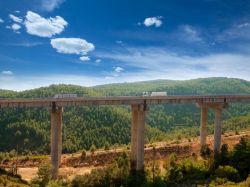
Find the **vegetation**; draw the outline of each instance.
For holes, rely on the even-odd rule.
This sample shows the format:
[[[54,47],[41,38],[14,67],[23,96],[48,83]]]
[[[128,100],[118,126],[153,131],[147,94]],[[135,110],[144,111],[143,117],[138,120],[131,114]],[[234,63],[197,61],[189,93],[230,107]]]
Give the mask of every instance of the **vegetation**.
[[[137,172],[131,171],[128,156],[125,152],[118,158],[114,162],[111,166],[106,167],[93,170],[88,174],[76,176],[71,182],[64,179],[55,180],[51,180],[50,170],[51,172],[51,166],[47,164],[41,165],[38,171],[38,177],[32,180],[31,184],[26,183],[18,177],[3,171],[5,175],[0,175],[0,185],[1,181],[5,186],[15,186],[26,187],[30,186],[35,187],[108,187],[112,186],[117,187],[123,186],[124,187],[129,187],[133,186],[142,187],[180,186],[181,185],[188,186],[199,185],[204,186],[205,184],[211,186],[235,186],[248,187],[250,183],[250,170],[249,165],[250,151],[249,153],[250,145],[250,137],[240,139],[242,140],[237,144],[232,151],[228,151],[226,145],[222,146],[218,161],[216,161],[217,166],[209,164],[210,157],[202,160],[192,157],[180,160],[179,161],[175,154],[171,155],[164,165],[164,168],[160,168],[157,162],[153,159],[153,165],[147,167],[145,171]],[[236,157],[241,157],[241,162],[238,167],[234,162]],[[221,158],[227,158],[227,163],[223,163]]]
[[[121,107],[115,106],[89,107],[83,106],[81,107],[68,107],[64,109],[63,118],[63,153],[70,153],[85,149],[89,151],[92,146],[99,148],[103,147],[107,150],[111,146],[115,144],[128,144],[130,141],[130,127],[131,121],[130,108],[125,106]],[[209,78],[207,79],[198,79],[186,81],[173,81],[163,80],[133,83],[115,84],[100,86],[89,88],[71,85],[54,85],[47,87],[20,92],[0,90],[0,98],[46,98],[58,93],[75,93],[82,96],[135,95],[140,95],[144,91],[168,91],[168,95],[193,94],[205,94],[244,93],[250,93],[250,82],[238,79],[216,78]],[[48,154],[50,150],[50,114],[48,109],[44,108],[2,108],[0,111],[0,152],[10,152],[18,147],[19,153],[28,154]],[[151,105],[146,120],[146,140],[148,143],[157,141],[196,137],[199,133],[200,110],[194,105],[161,105],[157,106]],[[227,109],[223,110],[223,119],[227,119],[223,125],[223,132],[228,131],[233,131],[238,133],[240,129],[244,129],[249,128],[250,120],[250,104],[233,104]],[[214,115],[212,111],[209,111],[208,118],[209,123],[208,128],[208,133],[213,133],[213,125]]]
[[[28,183],[25,181],[23,181],[19,175],[15,175],[15,176],[11,173],[9,173],[1,169],[0,170],[0,186],[7,187],[29,187]]]
[[[227,146],[223,144],[220,157],[212,162],[210,151],[207,146],[202,149],[201,154],[205,160],[201,161],[195,160],[196,158],[178,161],[174,156],[166,166],[164,172],[160,169],[158,161],[154,161],[153,166],[141,173],[131,175],[126,153],[111,166],[103,169],[96,170],[85,176],[78,176],[72,181],[73,186],[105,186],[157,186],[174,185],[180,183],[188,184],[208,182],[212,185],[221,185],[228,184],[232,185],[236,182],[246,180],[238,184],[243,186],[249,184],[249,151],[249,141],[244,139],[229,153]],[[63,153],[70,153],[82,150],[90,150],[94,155],[96,148],[103,148],[107,150],[120,144],[130,144],[130,126],[131,122],[130,107],[126,106],[92,107],[82,106],[80,107],[68,107],[64,109],[63,118]],[[238,79],[215,78],[175,81],[163,80],[143,82],[105,85],[89,88],[71,85],[56,85],[20,92],[0,90],[0,98],[47,98],[59,93],[75,93],[83,97],[97,96],[140,95],[144,91],[167,91],[169,95],[198,94],[225,94],[250,93],[250,82]],[[44,108],[0,108],[0,161],[14,159],[18,147],[18,154],[28,155],[45,154],[50,153],[50,114],[48,109]],[[199,135],[200,111],[195,105],[188,104],[178,105],[171,104],[165,105],[150,106],[146,121],[146,143],[165,140],[173,140],[177,142],[184,137],[190,139]],[[233,131],[237,135],[241,129],[250,129],[250,104],[235,103],[223,111],[223,127],[222,132]],[[59,180],[53,182],[48,174],[50,167],[45,165],[40,167],[38,178],[33,180],[32,186],[68,186],[67,181]],[[13,187],[17,184],[21,187],[28,185],[19,178],[5,173],[0,175],[0,187],[2,183]],[[213,133],[214,112],[210,109],[208,115],[208,134]],[[82,151],[81,158],[83,162],[86,156],[86,152]]]
[[[119,158],[114,163],[112,166],[101,169],[94,170],[89,174],[82,176],[76,176],[72,182],[72,187],[91,187],[128,186],[164,186],[179,186],[182,184],[188,186],[210,184],[210,186],[224,185],[226,186],[230,185],[234,186],[238,185],[244,187],[248,187],[250,183],[250,177],[245,176],[244,173],[250,174],[249,162],[250,152],[245,152],[245,149],[250,149],[250,139],[242,138],[239,144],[237,144],[232,152],[221,152],[220,156],[227,156],[230,165],[211,167],[208,163],[208,159],[202,160],[197,160],[197,158],[190,158],[182,160],[177,159],[176,155],[172,155],[166,162],[164,171],[160,173],[160,169],[156,169],[155,165],[152,165],[152,169],[148,169],[143,172],[135,173],[130,173],[128,158],[125,153]],[[249,159],[244,158],[241,162],[248,166],[239,172],[238,168],[235,167],[233,154],[239,154],[243,151],[248,158]]]

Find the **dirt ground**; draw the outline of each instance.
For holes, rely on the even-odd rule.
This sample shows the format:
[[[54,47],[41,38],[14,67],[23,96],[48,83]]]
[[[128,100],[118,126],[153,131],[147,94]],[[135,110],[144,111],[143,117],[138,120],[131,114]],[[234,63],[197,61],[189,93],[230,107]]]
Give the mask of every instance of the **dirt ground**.
[[[102,150],[99,150],[92,154],[88,152],[84,160],[81,158],[81,153],[69,154],[62,154],[62,162],[60,166],[59,173],[60,176],[68,178],[70,180],[77,175],[83,175],[90,172],[93,169],[97,168],[104,167],[110,164],[117,158],[125,151],[129,154],[129,150],[125,148],[118,148],[120,149],[106,151]],[[162,163],[169,158],[170,153],[176,153],[179,158],[185,158],[189,157],[193,154],[199,155],[200,146],[198,137],[190,140],[183,139],[178,142],[174,141],[170,142],[158,142],[153,144],[156,148],[156,159]],[[27,158],[23,158],[18,161],[18,174],[20,174],[24,180],[30,181],[32,178],[36,177],[38,168],[42,163],[49,162],[50,158],[46,156],[42,158],[33,158],[35,159]],[[239,142],[240,138],[244,136],[250,136],[250,131],[241,132],[238,136],[232,133],[227,133],[222,136],[222,144],[229,144],[229,149]],[[153,157],[152,144],[147,144],[149,145],[145,145],[145,165],[149,164]],[[8,169],[14,164],[14,161],[6,161],[0,165],[0,167]],[[207,139],[208,146],[209,145],[211,149],[213,145],[213,136],[209,135]]]

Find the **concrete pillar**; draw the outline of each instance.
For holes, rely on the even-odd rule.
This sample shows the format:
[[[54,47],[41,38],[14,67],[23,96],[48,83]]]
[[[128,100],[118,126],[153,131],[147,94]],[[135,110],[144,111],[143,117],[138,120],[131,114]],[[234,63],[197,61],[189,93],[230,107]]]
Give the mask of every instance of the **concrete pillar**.
[[[144,169],[144,143],[145,121],[145,113],[144,108],[140,108],[140,109],[138,113],[138,118],[137,141],[137,161],[136,170],[139,171]],[[143,105],[140,106],[143,107]]]
[[[131,136],[131,170],[134,171],[139,171],[144,169],[144,141],[145,121],[145,115],[146,109],[145,105],[132,105],[132,117]]]
[[[131,157],[130,155],[131,163],[131,170],[134,171],[136,170],[137,160],[137,135],[138,129],[137,131],[138,127],[138,105],[133,105],[131,106],[132,110],[132,117],[131,134]]]
[[[51,155],[52,173],[52,177],[53,179],[57,179],[58,177],[58,171],[61,161],[62,143],[62,107],[56,107],[55,103],[53,103],[51,113]]]
[[[201,147],[205,145],[206,145],[206,141],[207,131],[206,127],[207,119],[208,108],[206,107],[201,107],[201,112],[200,127],[200,143]]]
[[[221,118],[222,108],[218,107],[219,108],[215,108],[215,118],[214,133],[214,151],[215,155],[217,153],[219,153],[221,144]]]

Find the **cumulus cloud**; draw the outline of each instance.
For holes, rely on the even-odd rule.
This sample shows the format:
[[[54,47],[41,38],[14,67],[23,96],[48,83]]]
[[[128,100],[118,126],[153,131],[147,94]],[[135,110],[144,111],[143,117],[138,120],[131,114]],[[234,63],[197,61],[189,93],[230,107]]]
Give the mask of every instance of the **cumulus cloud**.
[[[1,72],[1,74],[6,75],[13,75],[13,72],[8,70],[5,70]]]
[[[153,26],[158,27],[160,27],[162,24],[161,18],[163,17],[159,16],[157,17],[150,17],[145,19],[143,24],[147,27]]]
[[[0,23],[4,23],[4,21],[1,17],[0,19]]]
[[[11,20],[18,23],[22,23],[23,21],[21,18],[16,16],[12,14],[9,15],[9,16]]]
[[[19,33],[19,31],[17,30],[21,29],[21,26],[18,24],[14,23],[11,27],[11,28],[14,32]]]
[[[58,16],[57,16],[53,18],[52,17],[48,18],[47,19],[42,17],[38,14],[31,11],[28,11],[26,15],[26,18],[24,22],[26,29],[29,34],[38,36],[43,37],[51,37],[62,32],[68,24],[62,17]]]
[[[87,56],[81,56],[80,59],[82,61],[89,61],[91,59]]]
[[[114,71],[118,73],[120,73],[124,71],[124,69],[120,67],[114,67]]]
[[[42,3],[41,6],[42,9],[48,11],[53,11],[54,9],[59,7],[65,0],[44,0],[40,3]]]
[[[56,49],[58,53],[71,54],[85,55],[89,52],[94,50],[95,48],[95,46],[91,43],[90,43],[83,39],[79,38],[54,38],[56,39],[51,39],[51,43],[52,47]]]

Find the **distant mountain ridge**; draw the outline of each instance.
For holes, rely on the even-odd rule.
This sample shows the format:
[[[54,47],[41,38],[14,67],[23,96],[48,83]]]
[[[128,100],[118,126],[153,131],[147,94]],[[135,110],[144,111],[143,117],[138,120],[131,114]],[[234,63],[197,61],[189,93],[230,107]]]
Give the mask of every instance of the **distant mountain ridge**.
[[[108,94],[107,91],[115,95],[118,95],[124,93],[124,95],[132,93],[134,94],[138,93],[142,93],[144,91],[167,91],[169,95],[184,95],[184,94],[188,95],[195,94],[199,95],[204,94],[227,94],[246,93],[250,93],[250,81],[239,79],[231,78],[217,77],[212,78],[203,78],[187,80],[156,80],[139,82],[129,83],[121,83],[102,85],[93,87],[94,90],[103,91]]]

